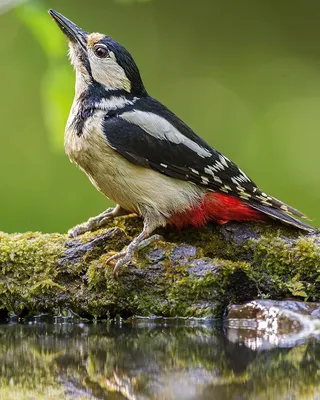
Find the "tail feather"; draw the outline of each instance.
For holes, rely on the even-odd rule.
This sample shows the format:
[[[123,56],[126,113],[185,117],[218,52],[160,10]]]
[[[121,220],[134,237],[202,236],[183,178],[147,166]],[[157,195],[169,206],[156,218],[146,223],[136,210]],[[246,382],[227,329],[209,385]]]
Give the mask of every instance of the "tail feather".
[[[295,227],[308,232],[313,232],[317,231],[317,229],[299,220],[293,216],[288,214],[292,214],[301,218],[307,218],[306,216],[297,210],[291,207],[286,205],[278,200],[272,198],[271,206],[253,202],[248,203],[252,208],[261,212],[273,219],[278,220],[284,223]]]
[[[268,199],[270,199],[270,202],[272,206],[285,212],[286,213],[288,213],[298,217],[307,219],[307,216],[302,213],[298,210],[288,205],[273,197],[269,196]]]

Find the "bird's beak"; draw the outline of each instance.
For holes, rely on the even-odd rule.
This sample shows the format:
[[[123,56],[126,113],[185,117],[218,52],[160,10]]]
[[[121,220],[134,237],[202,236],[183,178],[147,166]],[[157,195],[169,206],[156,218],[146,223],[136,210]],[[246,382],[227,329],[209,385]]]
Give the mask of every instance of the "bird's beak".
[[[82,48],[82,49],[86,51],[87,39],[88,34],[75,24],[61,14],[54,10],[50,9],[48,12],[53,18],[61,30],[68,38],[71,42],[75,42],[79,44]]]

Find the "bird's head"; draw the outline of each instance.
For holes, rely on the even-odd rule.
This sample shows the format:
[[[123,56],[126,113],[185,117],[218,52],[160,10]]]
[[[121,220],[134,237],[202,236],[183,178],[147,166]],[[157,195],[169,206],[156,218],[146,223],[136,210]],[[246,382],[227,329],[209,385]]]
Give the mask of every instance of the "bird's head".
[[[98,33],[87,33],[71,21],[59,13],[53,10],[48,11],[62,31],[68,37],[69,45],[70,60],[76,71],[78,90],[83,91],[89,85],[93,83],[97,83],[107,90],[123,90],[136,96],[140,96],[146,93],[138,68],[129,52],[121,45],[106,35]]]

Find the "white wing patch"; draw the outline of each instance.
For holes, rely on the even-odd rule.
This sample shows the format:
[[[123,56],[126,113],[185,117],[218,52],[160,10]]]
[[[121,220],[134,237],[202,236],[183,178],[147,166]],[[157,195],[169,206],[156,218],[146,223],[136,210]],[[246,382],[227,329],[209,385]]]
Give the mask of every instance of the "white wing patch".
[[[132,111],[124,112],[119,117],[129,122],[137,125],[152,136],[161,140],[167,140],[175,144],[183,144],[193,151],[199,156],[203,158],[211,157],[212,156],[211,152],[180,133],[172,124],[162,117],[150,112],[148,112],[137,110]]]

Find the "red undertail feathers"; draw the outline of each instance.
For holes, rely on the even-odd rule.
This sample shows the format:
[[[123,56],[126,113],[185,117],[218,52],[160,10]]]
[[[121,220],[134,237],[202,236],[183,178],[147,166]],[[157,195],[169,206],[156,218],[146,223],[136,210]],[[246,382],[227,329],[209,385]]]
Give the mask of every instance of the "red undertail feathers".
[[[265,219],[263,213],[255,210],[239,199],[225,194],[219,193],[208,192],[205,196],[203,201],[198,207],[180,212],[171,218],[169,222],[179,228],[189,225],[199,227],[204,225],[211,220],[221,224],[225,223],[231,220],[240,221],[262,221]]]
[[[254,202],[248,203],[238,198],[230,196],[226,194],[213,192],[208,192],[200,205],[192,209],[185,210],[174,215],[168,222],[174,225],[180,229],[185,226],[192,226],[199,227],[205,225],[208,221],[216,222],[219,224],[223,224],[229,221],[255,221],[260,222],[265,221],[269,218],[281,221],[282,223],[294,226],[300,229],[311,232],[316,231],[314,228],[283,211],[284,206],[288,209],[296,211],[295,215],[301,216],[301,213],[275,199],[275,206],[270,206],[261,204]]]

